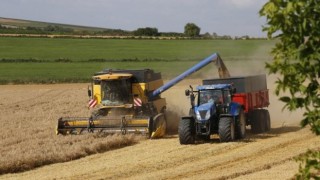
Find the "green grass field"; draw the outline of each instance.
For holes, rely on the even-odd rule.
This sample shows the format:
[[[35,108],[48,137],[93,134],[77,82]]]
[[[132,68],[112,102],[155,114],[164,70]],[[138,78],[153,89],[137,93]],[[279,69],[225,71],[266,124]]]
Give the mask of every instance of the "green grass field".
[[[244,62],[244,66],[248,66],[246,62],[267,62],[270,58],[269,53],[275,42],[264,40],[159,40],[107,39],[73,39],[51,38],[38,38],[0,37],[0,84],[17,83],[37,83],[70,82],[87,82],[92,74],[105,68],[113,68],[134,69],[149,68],[162,72],[164,78],[171,78],[181,73],[194,64],[213,53],[218,52],[228,66],[235,63]],[[68,62],[56,62],[63,60]]]

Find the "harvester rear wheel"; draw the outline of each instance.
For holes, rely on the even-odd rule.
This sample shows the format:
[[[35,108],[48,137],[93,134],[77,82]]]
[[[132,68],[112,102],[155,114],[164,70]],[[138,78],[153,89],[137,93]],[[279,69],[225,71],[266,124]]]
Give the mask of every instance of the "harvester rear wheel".
[[[195,142],[195,130],[194,119],[190,117],[182,117],[180,120],[179,125],[179,129],[178,129],[180,144],[194,144]]]
[[[227,142],[234,141],[235,139],[235,125],[232,117],[221,117],[219,123],[219,131],[220,141],[223,142]]]

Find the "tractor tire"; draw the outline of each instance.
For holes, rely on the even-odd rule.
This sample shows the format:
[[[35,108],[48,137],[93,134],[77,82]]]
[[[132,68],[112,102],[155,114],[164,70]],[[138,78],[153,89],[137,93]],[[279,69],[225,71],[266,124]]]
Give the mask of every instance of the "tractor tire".
[[[179,138],[180,144],[194,144],[195,142],[195,130],[194,119],[190,117],[186,117],[188,118],[181,118],[179,124],[178,132],[179,134]]]
[[[236,137],[237,139],[241,139],[245,138],[246,134],[246,120],[245,115],[243,109],[241,109],[239,114],[237,118],[236,127]]]
[[[266,118],[264,116],[263,110],[259,109],[254,109],[256,110],[253,110],[251,118],[251,129],[252,133],[258,134],[261,133],[265,132],[265,126],[266,122],[265,124]]]
[[[219,130],[220,142],[227,142],[234,141],[235,139],[235,125],[232,117],[221,117],[219,121]]]

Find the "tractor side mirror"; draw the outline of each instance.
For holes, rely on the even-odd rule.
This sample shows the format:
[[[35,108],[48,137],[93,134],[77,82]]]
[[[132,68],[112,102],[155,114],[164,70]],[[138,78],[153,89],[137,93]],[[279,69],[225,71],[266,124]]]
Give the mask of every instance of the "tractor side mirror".
[[[234,95],[237,91],[236,90],[236,88],[232,88],[232,92]]]
[[[188,96],[190,95],[190,90],[188,89],[186,90],[185,91],[185,95]]]

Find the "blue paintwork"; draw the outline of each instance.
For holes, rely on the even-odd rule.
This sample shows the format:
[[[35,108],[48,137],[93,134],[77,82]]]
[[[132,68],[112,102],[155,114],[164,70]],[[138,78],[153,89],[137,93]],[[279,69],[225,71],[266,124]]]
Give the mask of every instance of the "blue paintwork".
[[[206,110],[210,110],[214,105],[214,103],[209,103],[211,102],[207,103],[201,105],[197,107],[195,107],[195,110],[200,111]]]
[[[212,115],[216,113],[215,103],[209,102],[210,103],[201,104],[200,106],[196,106],[194,110],[195,114],[200,114],[200,111],[207,111],[205,112],[210,114],[210,115],[208,119],[204,118],[197,118],[198,121],[207,121]]]
[[[168,89],[176,84],[188,76],[202,68],[208,64],[217,60],[217,59],[221,57],[216,53],[214,53],[197,64],[193,66],[189,69],[178,76],[165,84],[157,89],[153,91],[149,97],[151,99],[156,97],[167,90]]]
[[[235,102],[231,102],[229,106],[230,110],[229,111],[232,116],[238,116],[240,112],[241,106],[240,104]]]

